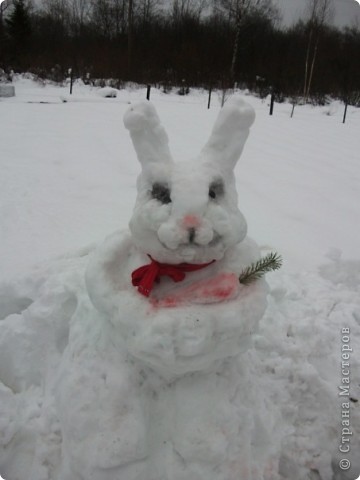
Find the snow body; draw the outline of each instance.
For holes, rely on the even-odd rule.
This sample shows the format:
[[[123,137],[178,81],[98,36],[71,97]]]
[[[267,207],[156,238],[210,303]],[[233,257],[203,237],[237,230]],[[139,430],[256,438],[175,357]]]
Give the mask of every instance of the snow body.
[[[254,241],[246,239],[246,221],[238,209],[233,169],[242,150],[254,117],[253,109],[239,99],[222,109],[209,140],[197,160],[175,164],[171,159],[167,136],[152,105],[146,102],[131,107],[125,116],[125,125],[129,130],[143,170],[138,181],[138,197],[130,225],[131,233],[115,233],[94,253],[87,270],[86,283],[89,297],[97,312],[90,314],[85,330],[83,325],[84,313],[81,309],[73,321],[75,336],[62,365],[58,389],[58,404],[63,435],[66,440],[63,480],[110,479],[115,475],[121,480],[180,480],[184,479],[235,480],[276,479],[276,462],[272,463],[275,443],[268,445],[265,434],[272,421],[264,418],[256,388],[239,388],[246,380],[246,366],[241,366],[237,357],[251,346],[251,338],[265,310],[267,289],[264,281],[241,290],[238,280],[240,273],[260,255]],[[197,264],[216,261],[202,270],[187,274],[186,281],[176,285],[171,279],[163,278],[146,299],[131,284],[131,272],[149,262],[149,255],[158,261],[174,264],[189,262]],[[210,288],[216,278],[223,283],[223,289]],[[109,364],[117,366],[115,375],[109,375]],[[79,389],[85,389],[88,395],[79,395]]]
[[[186,303],[167,308],[154,305],[129,285],[131,270],[148,259],[133,246],[130,235],[119,233],[113,235],[94,253],[87,272],[87,287],[91,300],[97,309],[97,313],[87,304],[74,315],[71,345],[64,360],[57,389],[61,425],[66,447],[63,452],[64,463],[69,469],[63,479],[111,479],[113,475],[122,480],[150,480],[211,479],[236,480],[241,471],[244,479],[277,477],[261,477],[265,461],[269,469],[269,450],[274,451],[275,442],[267,446],[267,430],[273,421],[262,407],[262,399],[255,385],[247,385],[247,368],[237,357],[251,347],[251,338],[265,309],[267,288],[264,282],[241,289],[237,298],[223,303],[194,304]],[[257,258],[257,247],[250,241],[245,241],[243,247],[235,247],[221,260],[204,271],[191,274],[191,286],[196,289],[196,283],[224,271],[239,274],[249,258]],[[174,288],[170,280],[161,279],[163,289]]]
[[[71,467],[74,479],[84,477],[90,469],[94,478],[112,477],[111,466],[117,462],[108,458],[100,462],[102,440],[109,437],[106,447],[108,451],[111,434],[131,405],[119,404],[117,392],[122,392],[124,350],[119,348],[113,337],[114,330],[106,316],[100,315],[90,302],[84,280],[89,250],[83,250],[38,269],[20,281],[1,285],[0,298],[7,297],[8,313],[0,324],[0,475],[7,480],[60,480]],[[307,480],[312,477],[328,480],[356,479],[360,470],[360,418],[358,404],[338,395],[342,327],[349,327],[351,334],[351,378],[350,397],[359,400],[360,298],[359,262],[344,261],[334,257],[319,273],[285,274],[281,272],[269,275],[268,307],[247,351],[232,360],[233,370],[226,372],[228,363],[224,361],[224,376],[238,385],[238,394],[248,392],[247,405],[252,405],[253,409],[265,422],[266,430],[259,428],[257,438],[264,438],[265,447],[253,445],[241,461],[241,465],[257,464],[271,444],[274,448],[274,461],[267,466],[279,472],[281,480]],[[351,426],[350,453],[351,469],[347,472],[340,471],[341,407],[346,402],[350,404]],[[145,379],[153,389],[171,384],[150,369],[145,370],[154,372]],[[172,403],[163,401],[158,418],[174,418],[174,411],[167,408]],[[201,409],[215,410],[211,399],[214,393],[209,390]],[[78,436],[75,452],[77,456],[71,460],[70,453],[74,445],[73,434]],[[246,410],[241,410],[234,396],[231,400],[250,422]],[[85,430],[82,420],[95,422]],[[68,384],[61,397],[61,384],[66,380]],[[77,405],[81,405],[78,415],[71,417]],[[112,410],[116,414],[106,418],[106,411]],[[189,380],[195,377],[190,374],[183,377]],[[73,396],[68,396],[71,383]],[[270,439],[265,430],[272,432]],[[133,430],[130,421],[127,429]],[[107,466],[99,471],[99,465]]]

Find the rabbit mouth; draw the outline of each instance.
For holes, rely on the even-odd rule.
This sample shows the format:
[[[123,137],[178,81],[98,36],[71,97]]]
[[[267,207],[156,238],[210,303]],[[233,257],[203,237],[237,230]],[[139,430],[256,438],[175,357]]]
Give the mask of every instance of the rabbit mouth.
[[[169,250],[173,250],[181,249],[189,247],[194,248],[202,248],[215,247],[219,244],[222,239],[221,235],[214,231],[214,235],[211,241],[207,244],[203,244],[197,243],[194,239],[190,238],[188,242],[184,242],[180,243],[174,248],[172,248],[167,245],[163,242],[159,240],[161,244],[165,249]]]

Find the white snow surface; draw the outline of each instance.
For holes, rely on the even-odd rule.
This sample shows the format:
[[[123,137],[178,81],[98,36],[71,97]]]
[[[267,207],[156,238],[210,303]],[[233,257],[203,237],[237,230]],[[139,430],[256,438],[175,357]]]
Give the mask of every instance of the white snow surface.
[[[126,230],[135,202],[139,164],[122,118],[130,103],[145,98],[145,89],[129,88],[118,92],[117,98],[100,100],[96,89],[75,84],[73,97],[68,96],[67,89],[49,85],[41,86],[19,76],[15,84],[17,97],[0,101],[0,214],[0,475],[7,480],[178,480],[182,479],[237,480],[285,479],[290,480],[353,480],[360,474],[360,324],[359,183],[360,111],[349,107],[346,125],[342,125],[342,104],[334,102],[328,107],[296,107],[292,120],[290,104],[276,105],[274,117],[268,116],[268,104],[248,95],[247,101],[256,110],[256,120],[235,173],[240,209],[247,221],[249,234],[259,242],[262,251],[277,250],[285,258],[283,270],[267,275],[268,288],[264,282],[241,288],[237,299],[222,304],[188,305],[152,310],[136,291],[123,289],[118,271],[125,277],[140,264],[142,251],[126,233],[116,233],[103,243],[104,237],[120,228]],[[187,98],[152,90],[152,98],[169,138],[174,160],[193,160],[205,144],[220,109],[216,95],[208,111],[206,92],[194,91]],[[227,262],[235,274],[259,255],[255,245],[247,238],[216,263]],[[349,470],[340,470],[339,461],[345,458],[352,462]],[[349,441],[350,451],[341,454],[342,437]],[[342,368],[342,347],[351,366]],[[175,233],[173,228],[165,229],[165,243]],[[203,179],[196,177],[200,191],[193,200],[199,202]],[[349,395],[339,395],[344,387],[350,377]],[[228,352],[213,340],[222,336]],[[134,214],[145,205],[140,194]],[[194,255],[171,244],[179,255]],[[219,273],[214,265],[209,266],[211,275]],[[116,288],[125,296],[120,301]],[[198,272],[198,281],[206,274]],[[231,354],[233,360],[221,360]],[[230,173],[226,185],[233,181]]]

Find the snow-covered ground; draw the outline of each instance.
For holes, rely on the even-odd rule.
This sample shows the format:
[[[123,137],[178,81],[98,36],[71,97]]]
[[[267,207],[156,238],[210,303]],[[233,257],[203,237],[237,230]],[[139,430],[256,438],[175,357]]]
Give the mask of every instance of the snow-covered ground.
[[[360,224],[360,110],[349,106],[346,124],[342,125],[343,105],[335,101],[324,107],[298,106],[290,119],[291,104],[276,105],[274,115],[268,116],[268,103],[248,95],[247,100],[255,109],[257,117],[236,172],[240,208],[248,222],[249,232],[265,252],[276,249],[284,258],[282,271],[267,275],[270,286],[269,305],[255,340],[251,367],[265,396],[281,409],[286,428],[280,471],[287,480],[319,479],[326,480],[354,480],[360,472]],[[122,118],[130,102],[145,98],[145,89],[134,88],[118,91],[116,98],[103,98],[96,89],[76,84],[71,98],[67,89],[49,85],[43,86],[21,78],[15,82],[16,98],[0,100],[0,325],[0,472],[8,480],[57,480],[61,439],[55,415],[43,397],[43,386],[34,369],[45,369],[48,383],[59,353],[45,348],[50,341],[53,318],[70,318],[77,304],[68,291],[83,291],[82,278],[89,251],[111,232],[127,226],[134,204],[139,166]],[[207,110],[207,92],[195,91],[184,97],[153,90],[151,97],[168,132],[175,160],[192,159],[205,143],[220,108],[219,97],[213,93],[211,109]],[[349,397],[339,396],[339,387],[348,375],[341,371],[341,347],[348,344],[347,334],[353,350],[350,355],[351,383]],[[340,453],[343,432],[341,403],[349,402],[351,414],[350,452]],[[33,339],[37,322],[45,322],[42,337]],[[9,365],[10,352],[20,350],[18,364]],[[337,465],[341,459],[350,459],[352,466],[342,471]],[[61,352],[67,344],[67,333],[60,332]],[[41,354],[32,350],[32,343],[45,347]],[[24,425],[28,425],[14,445],[13,438]],[[11,366],[17,373],[16,377],[7,378]],[[26,336],[26,345],[22,343],[16,333]],[[21,459],[15,463],[13,456],[19,454]]]

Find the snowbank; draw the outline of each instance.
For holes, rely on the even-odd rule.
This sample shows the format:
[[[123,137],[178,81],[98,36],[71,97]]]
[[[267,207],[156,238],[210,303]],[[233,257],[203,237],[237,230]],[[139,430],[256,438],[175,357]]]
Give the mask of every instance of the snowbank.
[[[338,259],[323,266],[319,273],[288,274],[278,273],[271,275],[267,310],[254,339],[254,346],[242,355],[237,367],[244,381],[239,391],[257,392],[256,410],[260,415],[272,412],[272,416],[266,416],[267,425],[275,424],[274,437],[268,438],[262,430],[258,437],[274,445],[280,445],[275,453],[280,460],[279,469],[285,479],[304,480],[310,474],[323,480],[355,479],[360,469],[359,460],[360,443],[359,387],[360,311],[360,265]],[[77,388],[60,396],[54,394],[63,380],[55,375],[56,368],[67,349],[66,361],[76,362],[97,378],[92,395],[100,395],[94,408],[83,406],[83,412],[93,414],[94,427],[100,432],[117,426],[123,411],[136,410],[140,405],[121,406],[109,395],[109,391],[123,392],[121,365],[125,358],[114,345],[113,330],[104,330],[88,301],[83,280],[88,257],[75,257],[53,263],[45,270],[12,286],[11,296],[8,289],[6,295],[19,310],[0,321],[0,377],[2,382],[0,392],[0,473],[7,480],[60,479],[61,449],[70,444],[78,447],[71,453],[79,459],[80,479],[87,470],[87,461],[109,455],[102,465],[110,469],[102,478],[111,478],[111,451],[125,444],[114,443],[117,437],[109,434],[94,443],[89,433],[62,439],[61,428],[79,420],[70,415],[84,398],[84,387],[90,379],[85,375],[79,376],[80,368],[70,369]],[[349,328],[353,352],[350,357],[351,383],[349,396],[338,397],[341,380],[341,349],[343,328]],[[339,450],[342,435],[341,415],[343,403],[349,403],[351,422],[350,453],[342,456]],[[214,411],[218,408],[217,397],[210,401],[212,393],[204,384],[204,397],[193,400],[183,408],[210,408]],[[122,441],[135,441],[142,436],[139,423],[127,423]],[[351,470],[341,473],[337,463],[345,456],[352,462]],[[156,389],[161,381],[156,375],[151,378],[144,372],[144,382]],[[90,337],[98,346],[96,356],[85,346]],[[68,406],[60,419],[56,400]],[[139,457],[145,455],[142,445],[131,452]],[[81,356],[73,357],[72,352],[84,345]],[[240,463],[245,466],[251,457],[248,452]],[[119,416],[104,418],[113,408]],[[160,410],[165,417],[173,414],[164,407]],[[24,299],[32,303],[24,309]],[[127,437],[130,431],[139,436]],[[210,432],[202,432],[202,440]],[[84,335],[84,324],[88,333]]]
[[[116,98],[117,96],[117,90],[113,88],[109,87],[102,87],[104,88],[100,88],[97,92],[98,95],[104,98]]]

